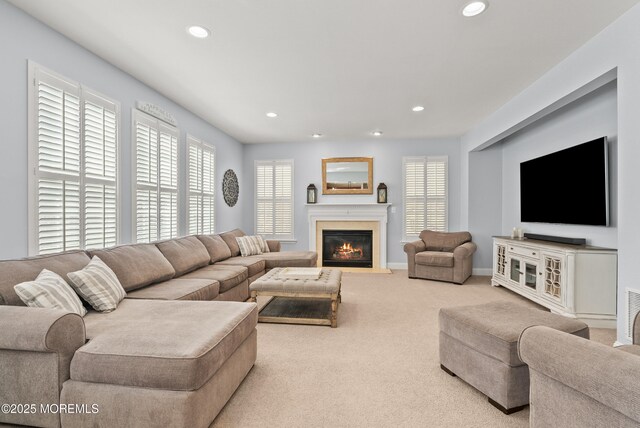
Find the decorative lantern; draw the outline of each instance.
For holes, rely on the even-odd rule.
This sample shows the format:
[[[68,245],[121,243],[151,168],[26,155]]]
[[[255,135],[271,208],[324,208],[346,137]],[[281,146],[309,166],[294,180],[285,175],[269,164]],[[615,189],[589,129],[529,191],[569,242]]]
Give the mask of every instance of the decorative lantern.
[[[315,204],[317,201],[317,189],[314,184],[310,184],[307,188],[307,203],[310,204]]]
[[[377,188],[377,202],[380,203],[387,203],[387,187],[384,183],[380,183],[378,187]]]

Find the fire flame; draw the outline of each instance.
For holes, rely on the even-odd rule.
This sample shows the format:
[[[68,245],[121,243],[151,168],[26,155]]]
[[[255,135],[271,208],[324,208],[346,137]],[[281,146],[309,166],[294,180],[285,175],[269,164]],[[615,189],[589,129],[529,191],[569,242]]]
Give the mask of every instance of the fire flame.
[[[341,246],[336,248],[334,252],[334,258],[341,259],[356,259],[361,258],[364,256],[362,248],[354,248],[350,242],[346,242]]]

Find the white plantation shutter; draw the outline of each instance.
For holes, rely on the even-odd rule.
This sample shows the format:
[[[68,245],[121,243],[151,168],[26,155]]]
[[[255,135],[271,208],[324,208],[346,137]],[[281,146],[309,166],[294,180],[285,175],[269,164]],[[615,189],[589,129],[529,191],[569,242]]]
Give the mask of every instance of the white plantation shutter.
[[[269,238],[285,240],[293,238],[294,223],[293,192],[293,160],[279,160],[277,161],[256,161],[256,233]]]
[[[117,175],[119,108],[118,104],[85,88],[78,84],[30,63],[29,67],[33,80],[29,101],[31,123],[29,161],[33,174],[30,178],[31,193],[29,210],[32,220],[29,232],[30,254],[43,254],[74,249],[109,246],[117,244],[118,226],[118,212]]]
[[[135,164],[135,216],[135,232],[136,242],[142,243],[154,241],[160,239],[170,239],[178,236],[178,143],[179,133],[177,128],[166,125],[154,118],[134,109],[134,132],[136,157]]]
[[[188,218],[189,225],[188,226],[189,234],[211,234],[215,233],[215,197],[214,193],[215,187],[214,179],[215,169],[215,148],[191,136],[187,136],[189,158],[188,163],[189,185]]]
[[[160,156],[159,169],[160,173],[159,177],[160,185],[160,229],[159,231],[160,239],[170,239],[178,236],[178,218],[177,199],[178,195],[177,170],[177,155],[178,137],[175,128],[170,128],[160,123]]]
[[[117,106],[110,101],[92,94],[85,94],[84,107],[84,138],[83,142],[85,178],[84,183],[84,229],[85,249],[102,248],[116,245],[117,241]]]
[[[275,235],[274,222],[274,169],[272,163],[256,163],[256,233],[261,235],[270,236]]]
[[[447,231],[447,159],[442,157],[428,157],[426,164],[426,229],[437,231]]]
[[[404,188],[404,240],[409,241],[417,238],[422,231],[426,229],[437,231],[447,231],[447,200],[447,166],[448,160],[446,156],[440,157],[404,157],[403,162]]]

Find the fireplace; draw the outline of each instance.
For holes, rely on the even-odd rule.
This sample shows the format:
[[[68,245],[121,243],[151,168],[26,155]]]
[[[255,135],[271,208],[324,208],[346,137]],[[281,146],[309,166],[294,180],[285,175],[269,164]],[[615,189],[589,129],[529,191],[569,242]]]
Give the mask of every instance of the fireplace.
[[[373,234],[372,230],[330,230],[324,229],[322,232],[322,266],[333,267],[354,267],[371,268],[373,265]]]

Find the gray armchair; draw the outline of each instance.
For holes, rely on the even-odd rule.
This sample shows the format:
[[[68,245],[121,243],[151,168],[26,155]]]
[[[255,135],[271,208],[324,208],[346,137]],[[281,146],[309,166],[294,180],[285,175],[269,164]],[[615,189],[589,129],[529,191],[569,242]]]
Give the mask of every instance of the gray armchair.
[[[530,375],[530,427],[547,427],[554,426],[566,428],[605,427],[640,427],[640,345],[640,322],[637,316],[634,325],[634,344],[615,348],[542,326],[531,327],[523,331],[519,341],[519,353],[521,360],[528,364]]]
[[[425,230],[420,233],[420,240],[405,244],[404,249],[408,259],[408,277],[414,278],[428,279],[451,282],[462,284],[471,276],[473,263],[473,255],[478,247],[471,240],[470,232],[437,232]]]

